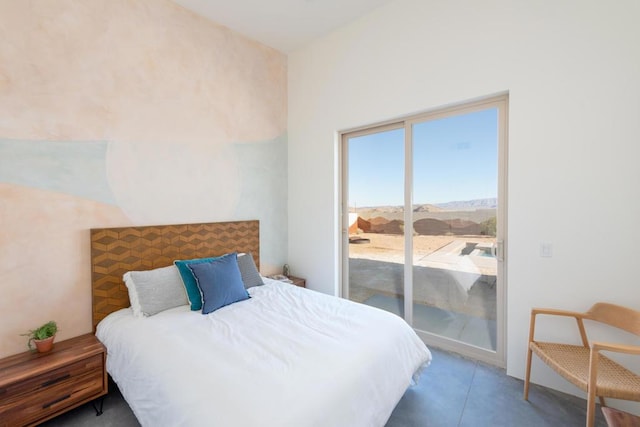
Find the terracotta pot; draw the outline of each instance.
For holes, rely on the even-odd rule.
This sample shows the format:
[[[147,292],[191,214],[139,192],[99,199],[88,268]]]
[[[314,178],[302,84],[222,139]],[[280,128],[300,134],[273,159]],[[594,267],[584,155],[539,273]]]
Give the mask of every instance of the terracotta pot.
[[[54,340],[55,338],[55,334],[54,336],[41,340],[33,340],[36,346],[38,352],[43,353],[50,351],[52,349]]]

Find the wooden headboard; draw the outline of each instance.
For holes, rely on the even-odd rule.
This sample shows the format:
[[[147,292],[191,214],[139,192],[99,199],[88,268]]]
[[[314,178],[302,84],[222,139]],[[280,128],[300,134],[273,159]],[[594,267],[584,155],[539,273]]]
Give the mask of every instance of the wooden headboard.
[[[149,270],[170,265],[177,259],[188,259],[220,255],[234,251],[252,253],[256,264],[259,270],[259,220],[246,221],[133,227],[91,229],[92,315],[94,332],[99,321],[112,312],[130,306],[127,289],[122,279],[123,274],[129,271]]]

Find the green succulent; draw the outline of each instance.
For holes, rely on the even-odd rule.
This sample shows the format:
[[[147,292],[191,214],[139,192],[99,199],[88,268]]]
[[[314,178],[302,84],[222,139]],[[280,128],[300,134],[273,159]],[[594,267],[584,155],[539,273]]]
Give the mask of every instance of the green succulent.
[[[20,335],[29,337],[28,345],[29,349],[33,349],[32,344],[32,340],[42,340],[53,336],[57,333],[58,329],[56,321],[50,321],[35,329],[31,330],[24,334]]]

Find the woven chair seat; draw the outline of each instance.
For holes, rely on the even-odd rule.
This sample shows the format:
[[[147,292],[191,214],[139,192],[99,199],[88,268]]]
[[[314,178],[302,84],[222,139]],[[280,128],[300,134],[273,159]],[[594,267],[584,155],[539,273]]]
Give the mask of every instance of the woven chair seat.
[[[589,343],[584,321],[596,322],[611,328],[622,330],[640,337],[640,311],[606,302],[596,302],[587,312],[580,312],[549,308],[532,308],[529,334],[524,389],[524,399],[528,401],[532,357],[534,353],[545,363],[564,378],[587,393],[586,427],[593,427],[595,422],[596,398],[599,398],[601,406],[606,406],[605,397],[635,401],[640,401],[640,376],[607,357],[602,352],[640,356],[640,346],[614,342],[604,343]],[[575,318],[582,345],[577,345],[558,343],[542,342],[534,340],[536,319],[540,315],[569,318]],[[589,364],[591,360],[597,361],[590,370]]]
[[[560,375],[581,389],[586,392],[587,388],[589,372],[590,349],[584,346],[532,341],[530,345],[531,350]],[[600,353],[597,374],[596,396],[598,396],[629,400],[640,401],[640,376],[636,374]]]

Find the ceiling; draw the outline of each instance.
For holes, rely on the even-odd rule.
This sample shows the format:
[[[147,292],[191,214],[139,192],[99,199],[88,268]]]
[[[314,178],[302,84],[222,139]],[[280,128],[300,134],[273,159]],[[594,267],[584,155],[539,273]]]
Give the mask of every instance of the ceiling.
[[[392,0],[172,0],[176,3],[219,24],[226,26],[242,34],[285,53],[291,52],[316,38],[320,37],[386,3]]]

